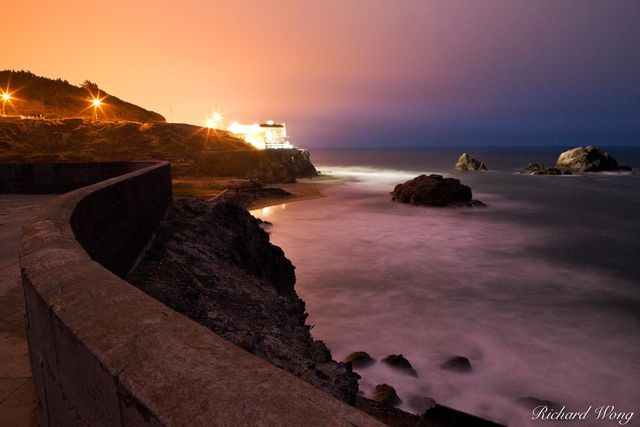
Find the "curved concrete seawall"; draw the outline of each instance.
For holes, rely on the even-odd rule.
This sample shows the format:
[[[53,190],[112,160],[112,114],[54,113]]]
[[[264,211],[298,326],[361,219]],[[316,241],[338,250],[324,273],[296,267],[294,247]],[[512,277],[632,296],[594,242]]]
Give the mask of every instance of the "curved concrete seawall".
[[[154,162],[146,161],[136,162],[110,162],[88,163],[24,163],[20,164],[12,163],[0,164],[0,193],[44,194],[57,193],[64,193],[114,177],[143,168]]]
[[[169,426],[259,425],[380,425],[375,420],[299,379],[263,361],[223,339],[204,327],[175,312],[121,279],[131,269],[171,202],[171,178],[169,164],[163,162],[65,194],[48,203],[24,225],[20,257],[27,312],[29,350],[39,403],[39,425],[46,426],[97,425],[108,426],[164,425]]]

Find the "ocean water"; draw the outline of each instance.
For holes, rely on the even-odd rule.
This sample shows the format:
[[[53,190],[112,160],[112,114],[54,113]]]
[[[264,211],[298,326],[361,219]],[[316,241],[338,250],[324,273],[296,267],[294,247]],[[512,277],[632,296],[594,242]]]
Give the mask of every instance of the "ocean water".
[[[588,420],[569,425],[620,425],[614,420],[596,420],[595,408],[614,405],[616,411],[635,412],[635,416],[627,425],[639,425],[640,394],[640,175],[636,172],[554,176],[522,176],[516,172],[528,162],[541,162],[551,166],[560,150],[556,148],[473,148],[468,153],[486,163],[491,171],[478,173],[453,173],[452,166],[463,149],[429,149],[319,150],[312,152],[312,160],[322,172],[343,178],[339,184],[327,188],[325,198],[284,204],[252,212],[274,224],[270,231],[273,244],[280,245],[296,267],[298,294],[306,301],[314,336],[325,341],[339,361],[352,351],[366,351],[379,361],[387,355],[402,353],[419,373],[417,378],[397,373],[380,363],[359,371],[361,389],[368,395],[377,383],[393,384],[404,403],[400,407],[411,411],[408,401],[411,395],[430,396],[442,404],[511,425],[558,425],[554,422],[533,421],[531,412],[516,401],[529,396],[555,402],[566,411],[584,411],[592,407]],[[472,188],[474,197],[489,205],[483,209],[444,209],[416,207],[390,202],[389,193],[395,185],[421,173],[436,173],[456,177]],[[444,370],[439,365],[455,354],[469,357],[474,370],[468,375]],[[608,147],[608,151],[622,164],[640,168],[640,149]]]

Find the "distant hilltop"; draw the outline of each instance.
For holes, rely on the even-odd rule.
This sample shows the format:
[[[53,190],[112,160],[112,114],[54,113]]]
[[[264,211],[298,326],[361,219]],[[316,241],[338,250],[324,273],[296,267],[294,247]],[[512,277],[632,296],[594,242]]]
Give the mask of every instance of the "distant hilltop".
[[[6,70],[0,72],[0,91],[10,94],[11,98],[4,101],[4,114],[9,115],[51,119],[70,118],[89,118],[96,117],[101,120],[116,120],[146,122],[166,122],[165,118],[161,115],[122,100],[109,94],[87,79],[79,86],[74,86],[67,81],[60,79],[56,80],[38,76],[28,71],[18,71]],[[98,106],[92,103],[94,99],[99,99]]]

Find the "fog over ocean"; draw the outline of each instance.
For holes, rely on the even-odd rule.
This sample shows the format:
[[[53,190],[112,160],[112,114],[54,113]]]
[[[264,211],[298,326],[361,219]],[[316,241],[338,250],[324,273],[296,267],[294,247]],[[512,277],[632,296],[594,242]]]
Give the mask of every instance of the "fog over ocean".
[[[560,403],[573,411],[584,411],[590,406],[615,405],[616,410],[637,412],[630,425],[638,422],[640,394],[640,176],[639,171],[561,176],[529,176],[516,173],[530,161],[552,166],[561,148],[463,148],[315,150],[311,159],[323,173],[343,178],[340,184],[327,188],[325,198],[284,204],[252,212],[258,217],[272,222],[271,238],[296,266],[297,292],[306,302],[314,337],[325,341],[339,361],[352,351],[366,351],[379,361],[370,368],[359,370],[361,388],[368,396],[376,384],[385,382],[395,387],[407,411],[411,394],[430,396],[442,404],[511,425],[546,425],[538,421],[531,423],[531,413],[515,401],[528,396]],[[437,173],[461,179],[488,208],[450,209],[424,208],[390,202],[389,193],[395,185],[422,173]],[[402,353],[419,373],[417,379],[388,369],[380,361],[384,356]],[[454,173],[452,167],[463,150],[487,164],[489,172]],[[622,164],[640,168],[640,148],[602,147]],[[442,370],[439,365],[454,354],[469,357],[474,372],[465,374]],[[586,425],[619,425],[614,421],[597,421],[594,414]]]

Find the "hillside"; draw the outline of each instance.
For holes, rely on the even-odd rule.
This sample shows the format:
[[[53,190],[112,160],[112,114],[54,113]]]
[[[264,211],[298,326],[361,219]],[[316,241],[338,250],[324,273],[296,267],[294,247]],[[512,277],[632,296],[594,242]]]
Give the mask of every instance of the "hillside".
[[[38,76],[30,72],[5,70],[0,72],[0,89],[9,90],[12,94],[13,100],[5,105],[5,114],[10,115],[19,115],[50,118],[59,118],[80,117],[91,118],[93,114],[90,101],[93,96],[104,98],[102,107],[98,114],[98,118],[102,120],[127,120],[145,122],[165,122],[164,117],[157,113],[145,109],[110,95],[93,83],[85,81],[82,86],[75,86],[64,80],[58,79],[56,80]]]
[[[203,152],[216,151],[236,151],[255,150],[252,146],[224,131],[210,131],[193,125],[183,124],[127,122],[97,122],[81,119],[66,119],[62,120],[22,120],[0,123],[0,163],[41,162],[55,161],[69,162],[160,159],[181,162],[195,161]]]
[[[315,176],[317,172],[309,160],[308,152],[301,150],[260,150],[222,130],[213,130],[186,124],[95,121],[76,118],[60,120],[39,120],[29,119],[0,122],[0,163],[67,162],[88,162],[142,160],[171,160],[174,178],[194,178],[201,184],[202,178],[229,177],[249,179],[258,179],[264,182],[290,182],[298,177]]]

